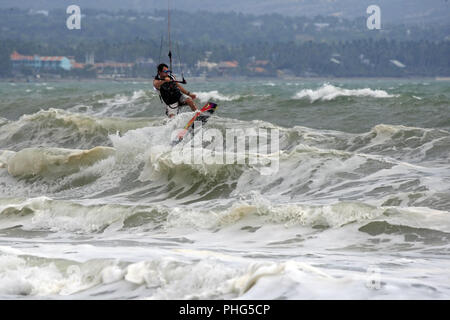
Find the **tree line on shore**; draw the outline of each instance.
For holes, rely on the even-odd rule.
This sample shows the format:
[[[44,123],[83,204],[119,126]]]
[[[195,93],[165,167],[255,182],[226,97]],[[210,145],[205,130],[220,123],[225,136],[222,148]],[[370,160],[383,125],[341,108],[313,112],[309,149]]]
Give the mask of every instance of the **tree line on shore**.
[[[195,67],[198,61],[208,57],[209,62],[237,61],[239,67],[226,70],[226,75],[271,76],[283,74],[298,76],[375,77],[430,76],[450,76],[450,41],[443,36],[448,28],[444,26],[430,29],[409,26],[409,31],[417,29],[413,37],[408,37],[404,26],[391,26],[388,33],[370,32],[357,26],[363,22],[357,19],[352,21],[340,20],[335,17],[297,18],[277,15],[257,16],[247,16],[235,13],[187,13],[175,11],[174,17],[179,23],[174,23],[173,44],[176,63],[182,62],[186,72],[194,75],[203,71]],[[0,36],[0,77],[12,76],[12,68],[9,56],[14,50],[27,55],[73,56],[78,62],[83,62],[87,53],[94,53],[96,62],[112,61],[129,62],[150,58],[156,63],[167,60],[167,42],[165,38],[161,48],[161,38],[166,30],[165,12],[156,11],[152,14],[141,15],[135,12],[127,11],[114,14],[97,11],[89,11],[82,30],[72,31],[54,26],[64,23],[64,12],[52,12],[48,15],[31,15],[21,9],[0,10],[2,32]],[[132,75],[138,77],[149,77],[154,75],[154,66],[135,64]],[[90,70],[78,71],[78,76],[92,77],[96,75]],[[182,28],[175,28],[182,21],[190,21]],[[204,23],[192,22],[202,17]],[[431,33],[428,38],[423,35],[427,30]],[[71,75],[61,70],[62,75]],[[347,31],[337,32],[339,28]],[[216,32],[215,38],[211,32]]]

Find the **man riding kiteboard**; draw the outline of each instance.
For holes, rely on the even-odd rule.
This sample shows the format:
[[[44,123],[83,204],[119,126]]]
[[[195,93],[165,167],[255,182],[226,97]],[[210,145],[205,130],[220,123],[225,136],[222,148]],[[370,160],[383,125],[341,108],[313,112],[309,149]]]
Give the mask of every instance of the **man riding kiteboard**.
[[[180,110],[183,106],[188,105],[192,111],[198,111],[198,108],[193,100],[196,99],[196,95],[191,93],[181,86],[181,85],[176,79],[169,68],[166,64],[162,63],[157,68],[158,73],[153,82],[154,88],[159,92],[161,100],[166,104],[166,115],[170,118],[172,118],[179,113]]]

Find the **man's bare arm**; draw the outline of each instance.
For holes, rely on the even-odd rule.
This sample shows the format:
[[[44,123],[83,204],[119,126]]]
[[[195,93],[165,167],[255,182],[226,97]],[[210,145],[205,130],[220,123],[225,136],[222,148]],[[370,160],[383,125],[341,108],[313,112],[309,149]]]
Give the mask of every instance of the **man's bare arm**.
[[[184,88],[178,83],[177,84],[177,85],[182,93],[187,95],[191,97],[193,99],[197,98],[196,97],[196,96],[197,95],[193,94]]]
[[[153,82],[153,86],[157,89],[159,90],[161,86],[164,82],[168,82],[171,81],[169,77],[168,77],[163,80],[156,80],[156,78]]]

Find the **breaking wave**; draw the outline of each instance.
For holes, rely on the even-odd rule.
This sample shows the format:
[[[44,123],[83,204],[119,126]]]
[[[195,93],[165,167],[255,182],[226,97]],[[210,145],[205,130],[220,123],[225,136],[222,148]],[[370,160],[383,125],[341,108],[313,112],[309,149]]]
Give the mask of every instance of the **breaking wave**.
[[[174,146],[172,134],[187,123],[194,113],[182,113],[172,119],[165,118],[158,96],[149,89],[152,83],[101,82],[51,83],[55,90],[45,90],[46,85],[40,84],[41,94],[27,93],[27,89],[36,91],[35,84],[18,84],[3,102],[0,123],[0,270],[0,298],[11,299],[37,297],[65,299],[306,299],[343,297],[359,299],[420,298],[440,299],[448,296],[447,280],[449,267],[447,255],[450,238],[450,181],[448,116],[448,86],[444,84],[411,84],[409,80],[365,80],[332,85],[314,80],[286,82],[266,80],[252,82],[216,82],[213,87],[208,84],[188,84],[193,93],[200,88],[199,99],[220,101],[220,111],[213,115],[204,129],[222,134],[223,139],[209,139],[193,145],[199,132]],[[216,156],[233,155],[231,162],[197,161],[196,155],[208,155],[211,150]],[[380,290],[373,290],[368,273],[373,266],[381,272]],[[279,134],[279,148],[267,150],[269,131]],[[276,164],[267,172],[267,162],[254,163],[255,158]],[[241,130],[231,138],[225,134],[230,130]],[[258,136],[258,148],[250,140]],[[236,148],[225,145],[234,141]]]
[[[6,123],[0,127],[0,148],[18,151],[24,148],[43,146],[47,146],[83,149],[93,148],[97,146],[106,145],[110,144],[108,135],[115,132],[124,133],[130,130],[150,125],[159,120],[150,118],[103,118],[69,112],[64,110],[56,109],[42,111],[29,115],[25,115],[16,121]]]
[[[224,119],[211,119],[208,127],[222,132],[224,121],[235,126],[252,126],[258,128],[275,127],[280,131],[279,151],[269,155],[250,150],[234,154],[245,161],[228,163],[183,162],[176,161],[183,150],[198,152],[186,143],[181,150],[171,144],[171,133],[190,117],[189,112],[166,122],[159,120],[150,126],[110,134],[93,118],[85,117],[88,128],[104,130],[105,139],[103,144],[87,148],[28,147],[18,150],[0,150],[0,168],[6,169],[0,177],[6,183],[0,187],[4,194],[37,196],[45,188],[47,194],[57,196],[68,196],[76,194],[81,197],[109,195],[120,198],[137,199],[142,203],[167,201],[171,199],[179,203],[231,197],[235,198],[251,189],[259,192],[270,199],[323,202],[338,198],[345,201],[377,199],[378,204],[393,204],[413,206],[425,205],[437,209],[450,208],[450,199],[446,197],[448,157],[445,151],[450,142],[450,134],[444,130],[385,125],[378,125],[367,133],[355,134],[331,131],[319,131],[303,127],[285,128],[277,127],[265,122],[235,122]],[[198,149],[203,156],[213,150],[219,150],[220,139]],[[250,161],[254,155],[269,162],[254,163]],[[80,119],[66,114],[70,121]],[[130,122],[130,127],[137,124],[146,125],[139,122]],[[261,174],[271,168],[270,175]]]
[[[233,101],[238,99],[241,97],[238,95],[225,95],[220,93],[216,90],[212,90],[214,91],[202,92],[195,92],[195,95],[196,93],[198,99],[203,103],[205,103],[211,100],[212,101]]]
[[[46,197],[31,198],[27,200],[17,199],[0,200],[0,230],[13,234],[19,230],[26,231],[70,232],[76,234],[122,232],[140,232],[151,230],[155,232],[163,232],[169,229],[179,229],[214,230],[232,227],[243,227],[240,232],[251,232],[244,226],[259,227],[264,225],[277,224],[287,227],[302,226],[318,230],[333,228],[342,228],[352,223],[361,227],[360,231],[375,235],[386,233],[391,234],[413,233],[416,228],[425,228],[450,239],[450,224],[447,218],[449,212],[421,207],[410,207],[376,206],[356,201],[317,205],[301,203],[278,204],[269,200],[257,192],[252,192],[227,208],[223,208],[223,203],[203,208],[199,206],[190,207],[185,205],[170,207],[164,204],[94,204],[53,199]],[[433,216],[433,221],[428,220]]]
[[[90,150],[80,150],[56,148],[30,148],[24,149],[18,152],[5,152],[6,158],[4,162],[0,160],[0,164],[6,167],[11,175],[17,177],[30,177],[37,176],[50,177],[54,178],[60,176],[66,176],[79,171],[83,167],[87,167],[114,154],[114,149],[106,147],[96,147]]]
[[[346,89],[342,88],[329,84],[324,84],[320,88],[315,90],[311,89],[304,89],[297,93],[293,98],[296,99],[303,99],[308,98],[312,102],[319,100],[328,101],[333,100],[339,97],[362,97],[385,98],[391,98],[399,96],[390,94],[383,90],[374,90],[369,88],[359,89]]]

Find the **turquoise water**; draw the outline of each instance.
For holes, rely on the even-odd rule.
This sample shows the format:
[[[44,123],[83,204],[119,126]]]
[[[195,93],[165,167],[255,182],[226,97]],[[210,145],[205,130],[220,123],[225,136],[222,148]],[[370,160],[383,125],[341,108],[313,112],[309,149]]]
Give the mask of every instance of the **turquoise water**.
[[[270,157],[277,160],[276,170],[267,174],[249,161],[242,163],[175,163],[174,156],[178,151],[170,141],[171,132],[182,127],[193,114],[186,111],[170,121],[164,115],[164,108],[150,82],[80,82],[0,83],[0,281],[0,298],[74,298],[238,299],[448,299],[450,290],[448,281],[450,226],[450,82],[427,79],[357,79],[295,80],[224,80],[194,81],[186,87],[197,94],[199,107],[208,101],[219,103],[219,109],[205,127],[223,133],[227,130],[278,130],[279,148]],[[216,140],[199,148],[206,150],[218,147]]]

